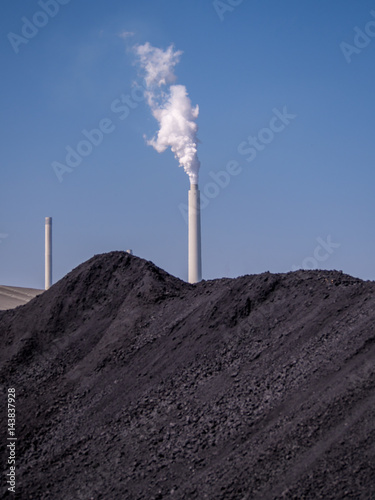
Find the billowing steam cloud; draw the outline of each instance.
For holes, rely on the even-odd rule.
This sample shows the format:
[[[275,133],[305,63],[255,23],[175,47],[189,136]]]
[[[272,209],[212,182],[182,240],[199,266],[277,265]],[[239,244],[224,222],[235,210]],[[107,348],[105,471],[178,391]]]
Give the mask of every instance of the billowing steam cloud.
[[[160,154],[170,147],[176,158],[189,176],[191,184],[198,184],[198,173],[200,165],[197,155],[197,132],[198,128],[196,122],[199,112],[199,106],[192,107],[185,85],[171,85],[176,79],[174,72],[174,66],[179,62],[182,52],[174,50],[173,44],[166,51],[153,47],[148,43],[134,47],[140,63],[145,72],[146,96],[153,115],[160,125],[157,135],[146,143],[153,146]]]

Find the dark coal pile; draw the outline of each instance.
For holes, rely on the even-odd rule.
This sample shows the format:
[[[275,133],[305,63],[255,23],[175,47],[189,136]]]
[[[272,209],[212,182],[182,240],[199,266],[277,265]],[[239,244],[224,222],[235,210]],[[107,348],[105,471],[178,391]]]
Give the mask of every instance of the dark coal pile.
[[[276,275],[267,273],[190,285],[173,277],[148,262],[121,252],[96,256],[78,267],[53,287],[24,306],[0,314],[0,371],[4,418],[7,387],[16,387],[16,431],[17,439],[16,499],[316,499],[375,499],[375,282],[364,282],[335,271],[303,271]],[[8,471],[4,452],[2,462],[4,473]],[[6,428],[3,424],[2,443],[6,443]],[[8,497],[4,479],[1,494]]]

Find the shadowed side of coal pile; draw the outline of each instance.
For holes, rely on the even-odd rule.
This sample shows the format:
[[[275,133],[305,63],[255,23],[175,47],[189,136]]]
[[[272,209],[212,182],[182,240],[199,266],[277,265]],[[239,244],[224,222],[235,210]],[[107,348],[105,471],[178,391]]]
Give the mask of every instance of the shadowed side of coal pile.
[[[302,271],[281,275],[265,274],[188,285],[147,262],[120,251],[92,258],[27,305],[0,314],[0,331],[2,342],[0,377],[4,395],[7,387],[15,387],[17,402],[17,498],[120,498],[135,499],[370,498],[375,495],[375,377],[374,368],[375,346],[375,283],[358,280],[338,272]]]

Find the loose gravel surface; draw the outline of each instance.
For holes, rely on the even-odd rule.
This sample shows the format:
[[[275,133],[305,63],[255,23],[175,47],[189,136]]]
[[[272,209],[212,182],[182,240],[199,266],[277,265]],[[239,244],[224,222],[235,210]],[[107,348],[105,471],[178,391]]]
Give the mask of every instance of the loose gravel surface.
[[[217,500],[284,499],[375,499],[375,283],[362,281],[336,271],[300,271],[283,274],[267,273],[188,284],[167,274],[153,264],[121,251],[96,256],[76,268],[49,290],[22,307],[0,313],[0,381],[2,393],[2,443],[6,443],[6,399],[9,386],[16,389],[16,499],[146,499],[213,499]],[[3,479],[8,471],[7,451],[3,451],[1,495],[12,498]]]

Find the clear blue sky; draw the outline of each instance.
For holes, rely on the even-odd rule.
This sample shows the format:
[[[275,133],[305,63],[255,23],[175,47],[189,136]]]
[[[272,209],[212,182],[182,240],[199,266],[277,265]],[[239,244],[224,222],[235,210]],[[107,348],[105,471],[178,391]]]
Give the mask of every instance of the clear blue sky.
[[[2,1],[0,26],[1,86],[0,284],[42,288],[44,284],[44,216],[53,216],[54,282],[95,254],[128,248],[174,275],[187,279],[187,227],[178,205],[186,204],[189,181],[169,150],[161,155],[144,142],[157,131],[157,124],[144,101],[129,101],[133,107],[122,121],[114,103],[122,94],[130,96],[135,80],[141,83],[130,47],[147,42],[164,49],[172,43],[184,53],[175,69],[178,84],[186,85],[192,103],[200,105],[199,125],[200,190],[212,196],[202,213],[203,275],[205,279],[263,272],[286,272],[298,266],[338,269],[364,279],[375,279],[374,185],[375,181],[374,122],[375,112],[375,22],[373,1],[279,0],[248,0],[219,3],[203,0],[123,1],[70,0],[54,15],[40,15],[41,6],[34,0]],[[55,161],[65,163],[66,145],[75,149],[84,138],[82,131],[96,129],[105,118],[111,120],[110,132],[60,183],[51,165]],[[229,162],[238,166],[227,187],[220,187],[211,174],[225,170]],[[296,116],[283,129],[273,110],[283,111]],[[247,140],[255,136],[259,150],[252,162]],[[24,17],[41,25],[36,33],[24,26]],[[345,57],[340,43],[350,43],[356,51]],[[355,27],[371,32],[367,39],[356,35]],[[9,33],[17,35],[11,44]],[[270,124],[279,131],[270,133]]]

